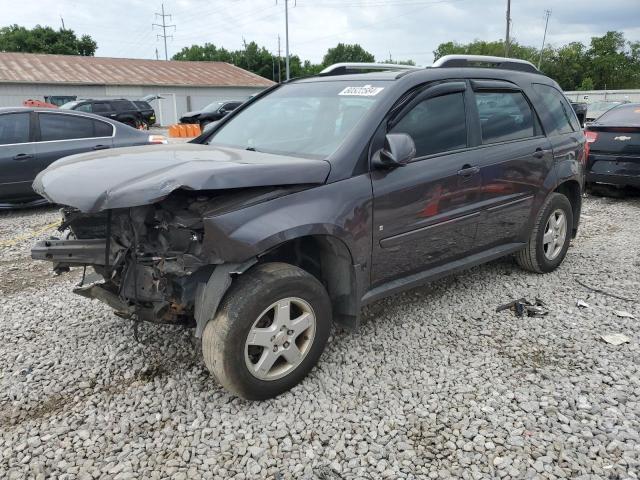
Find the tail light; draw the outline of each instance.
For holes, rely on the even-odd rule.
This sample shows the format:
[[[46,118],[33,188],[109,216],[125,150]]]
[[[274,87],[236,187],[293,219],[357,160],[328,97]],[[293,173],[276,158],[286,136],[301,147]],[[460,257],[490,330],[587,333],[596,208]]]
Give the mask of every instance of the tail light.
[[[596,141],[599,133],[592,131],[587,130],[583,133],[585,133],[586,141],[584,151],[584,163],[587,164],[589,155],[590,153],[590,145]]]
[[[167,144],[168,142],[166,138],[162,135],[149,135],[148,140],[149,144]]]

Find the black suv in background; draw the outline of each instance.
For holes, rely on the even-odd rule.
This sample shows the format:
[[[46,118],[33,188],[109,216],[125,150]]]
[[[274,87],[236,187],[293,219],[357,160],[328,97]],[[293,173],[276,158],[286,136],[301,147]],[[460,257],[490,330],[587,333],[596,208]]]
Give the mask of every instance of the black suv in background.
[[[155,112],[153,108],[147,101],[143,100],[134,100],[133,102],[141,113],[144,127],[147,129],[152,126],[156,123],[156,119]]]
[[[120,317],[192,325],[201,341],[205,364],[224,387],[249,400],[270,398],[295,386],[316,364],[328,340],[332,322],[354,330],[359,324],[361,307],[389,295],[506,255],[514,255],[521,268],[538,273],[551,272],[562,263],[579,223],[584,182],[585,138],[575,113],[557,84],[527,62],[496,57],[446,56],[429,68],[368,64],[336,64],[316,76],[276,85],[241,105],[193,143],[80,155],[54,164],[38,176],[33,187],[50,200],[63,206],[64,226],[70,229],[64,240],[49,239],[33,246],[32,258],[52,261],[58,273],[74,266],[92,266],[98,276],[75,292],[108,303]]]
[[[108,118],[119,121],[134,128],[138,128],[146,124],[146,120],[140,108],[133,101],[125,99],[88,99],[69,102],[59,108],[69,110],[73,110],[96,114]],[[151,115],[155,123],[155,112]],[[146,106],[151,107],[147,103]]]
[[[215,121],[218,121],[237,108],[244,102],[241,101],[230,101],[226,102],[214,102],[204,107],[202,110],[189,112],[185,113],[180,119],[180,123],[195,124],[199,124],[202,130],[204,130],[206,126]]]

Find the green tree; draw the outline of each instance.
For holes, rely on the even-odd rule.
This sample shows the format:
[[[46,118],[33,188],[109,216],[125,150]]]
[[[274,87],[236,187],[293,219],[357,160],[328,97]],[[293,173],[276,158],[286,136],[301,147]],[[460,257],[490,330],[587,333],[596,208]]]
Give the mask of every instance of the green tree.
[[[38,25],[32,29],[28,29],[24,27],[16,25],[0,28],[0,51],[9,52],[39,53],[93,56],[97,48],[97,44],[88,34],[78,38],[72,29],[63,29],[55,30],[50,27],[42,26]]]
[[[589,77],[585,77],[582,81],[578,88],[578,90],[585,91],[594,90],[594,84],[593,80]]]
[[[375,58],[374,55],[366,51],[358,44],[347,44],[339,43],[336,47],[330,48],[325,55],[321,64],[325,67],[336,63],[347,62],[374,62]]]
[[[440,44],[434,52],[434,61],[446,55],[453,54],[481,55],[496,56],[504,56],[504,42],[500,40],[488,42],[480,40],[476,40],[467,44],[463,44],[456,42],[449,42]],[[509,55],[513,58],[517,58],[537,62],[539,51],[532,47],[523,46],[514,41],[510,45]]]
[[[556,80],[564,90],[588,89],[605,89],[640,88],[640,42],[627,42],[622,32],[611,31],[600,37],[593,37],[588,47],[579,42],[573,42],[556,48],[552,46],[545,47],[542,57],[541,70],[547,75]],[[504,44],[501,40],[490,42],[476,40],[467,44],[453,42],[441,43],[434,52],[435,60],[447,54],[471,54],[504,56]],[[514,41],[510,48],[510,57],[524,59],[536,64],[540,57],[540,51],[533,47],[523,46]]]
[[[245,48],[233,51],[229,51],[222,47],[217,47],[209,42],[202,45],[194,45],[184,48],[173,56],[172,60],[193,61],[220,61],[232,64],[274,81],[278,81],[278,73],[280,68],[280,79],[285,80],[285,60],[282,56],[280,60],[265,48],[252,41],[246,44]],[[321,65],[314,64],[307,60],[303,62],[298,55],[290,55],[290,74],[292,78],[316,74],[322,69]]]

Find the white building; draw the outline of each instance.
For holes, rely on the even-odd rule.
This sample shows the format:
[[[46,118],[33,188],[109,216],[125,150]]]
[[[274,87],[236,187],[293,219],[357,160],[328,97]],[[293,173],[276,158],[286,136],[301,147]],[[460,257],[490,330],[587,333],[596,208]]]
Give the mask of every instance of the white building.
[[[134,100],[150,94],[158,94],[163,98],[152,102],[160,125],[176,123],[179,117],[185,112],[199,109],[214,101],[243,100],[263,89],[273,85],[271,81],[233,65],[222,62],[198,62],[113,58],[0,52],[0,106],[21,106],[26,99],[45,101],[45,96],[74,96],[78,98],[125,98]]]

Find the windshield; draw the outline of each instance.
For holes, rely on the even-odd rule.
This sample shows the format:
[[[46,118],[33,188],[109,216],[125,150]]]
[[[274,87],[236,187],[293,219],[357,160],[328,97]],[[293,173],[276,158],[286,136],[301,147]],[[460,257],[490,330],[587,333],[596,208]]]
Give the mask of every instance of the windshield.
[[[213,112],[217,110],[222,104],[222,102],[214,102],[209,104],[202,109],[202,111],[209,112]]]
[[[296,83],[283,86],[257,101],[234,116],[209,139],[210,144],[229,146],[263,152],[311,158],[325,158],[334,153],[357,124],[379,99],[387,83],[382,81],[371,82],[353,81]]]
[[[629,105],[619,106],[609,110],[599,117],[596,121],[599,123],[617,123],[623,125],[635,125],[640,126],[640,104],[631,104]]]
[[[72,109],[80,103],[80,101],[72,101],[64,104],[59,107],[61,109]]]

